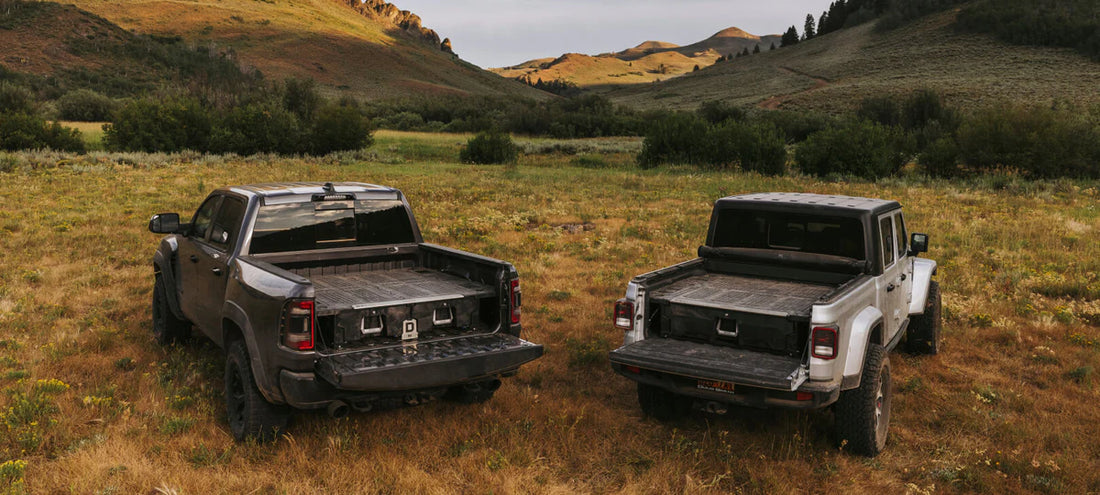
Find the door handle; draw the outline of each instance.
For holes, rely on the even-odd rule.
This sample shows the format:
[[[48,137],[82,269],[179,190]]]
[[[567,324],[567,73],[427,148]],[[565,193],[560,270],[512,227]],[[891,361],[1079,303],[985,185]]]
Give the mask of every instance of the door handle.
[[[200,260],[199,259],[196,255],[191,255],[189,258],[191,262],[196,263]]]
[[[892,292],[896,287],[893,283],[889,283],[887,287],[887,292]]]
[[[212,268],[211,270],[214,275],[217,276],[221,276],[223,272],[224,271],[220,268]]]

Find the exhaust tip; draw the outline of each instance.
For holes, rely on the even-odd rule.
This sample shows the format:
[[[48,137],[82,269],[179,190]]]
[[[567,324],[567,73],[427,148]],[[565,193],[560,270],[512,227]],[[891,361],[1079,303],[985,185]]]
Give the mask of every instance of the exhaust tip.
[[[350,411],[350,406],[346,402],[340,401],[334,401],[329,403],[326,410],[330,417],[338,419],[346,417]]]

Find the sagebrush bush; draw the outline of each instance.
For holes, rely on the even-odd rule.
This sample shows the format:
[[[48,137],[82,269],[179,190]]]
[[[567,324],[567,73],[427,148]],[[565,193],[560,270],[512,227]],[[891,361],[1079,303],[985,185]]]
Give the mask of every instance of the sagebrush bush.
[[[57,100],[57,107],[60,117],[65,120],[91,122],[108,121],[117,107],[117,102],[110,97],[89,89],[78,89],[67,93]]]
[[[486,164],[504,164],[515,163],[518,157],[518,148],[514,143],[510,135],[501,131],[492,130],[480,133],[468,141],[460,153],[460,160],[465,163]]]
[[[27,149],[50,149],[63,151],[84,152],[85,148],[80,132],[74,129],[62,126],[56,122],[48,122],[38,116],[21,113],[0,113],[0,149],[11,151]]]
[[[861,119],[848,119],[811,135],[795,150],[795,163],[804,173],[820,176],[836,174],[849,175],[870,179],[878,179],[895,174],[908,161],[904,136],[898,129]]]

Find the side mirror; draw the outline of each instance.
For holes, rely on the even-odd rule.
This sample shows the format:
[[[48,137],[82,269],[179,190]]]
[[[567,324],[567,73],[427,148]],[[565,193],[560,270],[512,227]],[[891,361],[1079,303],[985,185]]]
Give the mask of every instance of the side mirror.
[[[177,233],[180,228],[180,219],[178,213],[161,213],[153,216],[150,220],[148,226],[149,230],[154,233],[167,234]]]
[[[910,248],[910,255],[916,255],[928,251],[929,236],[927,234],[919,233],[913,233],[911,237]]]

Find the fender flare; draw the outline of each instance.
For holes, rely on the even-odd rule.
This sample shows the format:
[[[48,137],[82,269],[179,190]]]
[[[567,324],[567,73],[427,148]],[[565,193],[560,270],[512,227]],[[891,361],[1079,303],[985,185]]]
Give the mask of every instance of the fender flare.
[[[175,271],[172,263],[178,260],[178,242],[175,238],[170,236],[163,239],[153,257],[154,270],[154,274],[160,274],[165,282],[166,295],[168,306],[177,319],[187,319],[180,306],[178,286],[175,276]]]
[[[873,330],[883,322],[883,316],[880,310],[872,306],[865,308],[852,319],[851,330],[843,371],[842,389],[849,389],[858,387],[867,350]]]
[[[922,258],[915,258],[913,262],[913,273],[912,296],[909,307],[909,315],[923,314],[926,306],[932,277],[937,271],[937,265],[936,261]]]
[[[223,306],[222,313],[222,332],[220,336],[221,340],[218,344],[224,348],[229,341],[231,332],[229,324],[235,325],[239,331],[240,337],[244,340],[249,353],[251,371],[257,387],[263,396],[270,402],[278,404],[285,402],[277,381],[272,383],[272,378],[264,373],[265,368],[259,346],[255,339],[249,319],[241,307],[231,301],[226,301]]]

